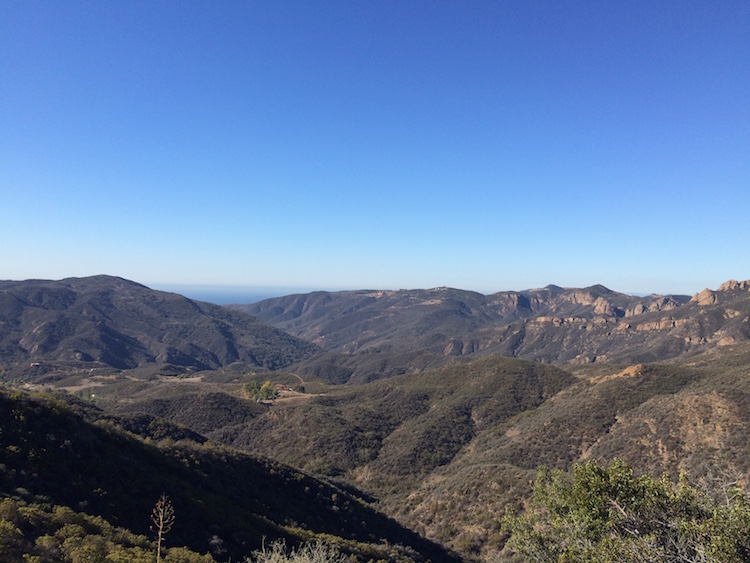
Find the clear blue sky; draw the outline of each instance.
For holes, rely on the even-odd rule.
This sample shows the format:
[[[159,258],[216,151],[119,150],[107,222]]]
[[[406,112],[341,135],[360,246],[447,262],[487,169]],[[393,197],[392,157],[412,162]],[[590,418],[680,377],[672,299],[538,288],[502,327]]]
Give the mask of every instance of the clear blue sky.
[[[557,284],[580,287],[600,282],[618,291],[693,293],[731,278],[750,279],[750,1],[632,1],[628,2],[442,1],[57,1],[0,1],[0,279],[58,278],[106,273],[153,285],[213,285],[340,289],[450,286],[486,292]]]

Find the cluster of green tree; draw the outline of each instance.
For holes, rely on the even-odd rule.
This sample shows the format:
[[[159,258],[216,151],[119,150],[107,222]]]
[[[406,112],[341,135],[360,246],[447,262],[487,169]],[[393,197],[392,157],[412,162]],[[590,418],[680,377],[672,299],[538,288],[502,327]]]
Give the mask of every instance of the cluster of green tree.
[[[689,483],[684,473],[676,483],[666,476],[658,479],[647,475],[636,476],[631,467],[616,459],[609,467],[602,467],[595,460],[575,466],[571,475],[558,470],[540,469],[535,485],[532,505],[527,512],[519,515],[507,511],[503,525],[509,536],[507,547],[516,552],[525,561],[568,563],[590,561],[605,563],[671,561],[714,563],[750,562],[750,503],[739,489],[728,486],[724,488],[720,499]]]
[[[244,389],[249,398],[256,401],[271,400],[275,399],[278,395],[278,391],[270,381],[266,381],[261,385],[256,381],[252,381],[244,385]]]
[[[125,528],[113,526],[103,518],[74,511],[68,507],[43,503],[30,503],[3,497],[0,501],[0,558],[5,563],[52,563],[56,562],[73,563],[83,562],[102,563],[155,563],[157,559],[157,548],[147,536],[135,534]],[[165,563],[209,563],[215,560],[209,555],[202,555],[182,546],[164,550],[164,555],[158,557]]]

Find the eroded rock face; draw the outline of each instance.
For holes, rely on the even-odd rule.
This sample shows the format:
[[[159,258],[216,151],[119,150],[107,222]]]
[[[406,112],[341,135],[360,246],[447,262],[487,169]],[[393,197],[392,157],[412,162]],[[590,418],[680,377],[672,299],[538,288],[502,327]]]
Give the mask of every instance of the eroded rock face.
[[[568,300],[575,304],[588,305],[594,304],[597,300],[591,293],[584,291],[575,291],[567,296]],[[602,299],[601,297],[598,299]]]
[[[659,296],[651,302],[647,304],[639,303],[633,307],[625,311],[625,316],[630,317],[652,312],[673,310],[679,307],[681,305],[669,296]]]
[[[660,297],[650,304],[648,308],[649,312],[658,311],[673,310],[680,306],[673,299],[666,297]]]
[[[612,304],[608,301],[602,297],[598,297],[594,303],[594,310],[595,314],[599,315],[612,316],[616,316],[616,311]]]
[[[627,309],[625,313],[626,318],[627,317],[636,316],[644,313],[647,311],[646,307],[642,304],[639,303],[634,307],[631,309]]]
[[[750,280],[741,281],[739,282],[736,280],[728,280],[719,287],[718,291],[732,291],[737,289],[746,290],[750,289]]]
[[[733,280],[729,280],[721,285],[716,292],[712,291],[707,288],[694,296],[690,301],[703,306],[716,304],[718,299],[716,294],[719,292],[729,292],[737,290],[750,290],[750,280],[741,281]]]
[[[690,301],[699,305],[704,306],[715,304],[717,301],[716,293],[707,288],[701,292],[695,295]]]
[[[580,289],[547,288],[496,293],[488,296],[455,289],[425,290],[406,290],[392,294],[384,304],[382,299],[363,299],[363,292],[313,293],[307,296],[288,296],[237,308],[298,336],[320,339],[315,341],[330,351],[352,353],[373,349],[399,353],[421,349],[447,356],[467,356],[475,353],[504,355],[545,362],[591,361],[650,362],[675,357],[687,352],[697,353],[696,346],[714,347],[720,338],[712,337],[717,330],[724,328],[739,342],[750,339],[750,329],[740,324],[745,317],[750,318],[750,293],[738,290],[744,283],[730,281],[723,285],[728,292],[706,290],[691,298],[685,295],[660,295],[636,296],[619,293],[598,285]]]

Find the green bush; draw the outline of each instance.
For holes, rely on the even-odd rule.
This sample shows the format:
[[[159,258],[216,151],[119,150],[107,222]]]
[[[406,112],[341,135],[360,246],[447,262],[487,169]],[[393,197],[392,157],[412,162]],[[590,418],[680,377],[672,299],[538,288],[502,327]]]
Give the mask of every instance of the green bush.
[[[616,459],[607,469],[593,461],[575,467],[571,476],[559,470],[540,469],[535,485],[532,505],[526,514],[517,515],[506,513],[502,527],[510,536],[506,546],[522,556],[525,561],[550,562],[598,561],[602,563],[672,561],[699,561],[721,563],[750,562],[750,504],[738,489],[727,488],[724,503],[715,502],[706,492],[690,486],[684,473],[677,484],[665,476],[659,479],[644,475],[636,478],[631,467]]]

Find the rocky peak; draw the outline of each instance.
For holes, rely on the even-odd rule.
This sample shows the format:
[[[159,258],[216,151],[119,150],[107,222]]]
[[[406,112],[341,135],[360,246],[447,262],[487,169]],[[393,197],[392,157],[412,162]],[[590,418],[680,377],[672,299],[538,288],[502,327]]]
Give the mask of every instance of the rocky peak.
[[[719,287],[717,291],[731,291],[739,289],[743,290],[750,289],[750,280],[741,281],[733,280],[728,280]]]

